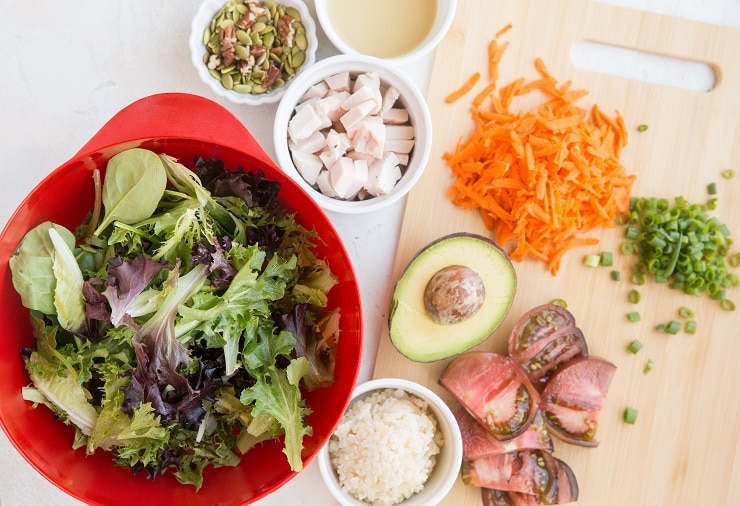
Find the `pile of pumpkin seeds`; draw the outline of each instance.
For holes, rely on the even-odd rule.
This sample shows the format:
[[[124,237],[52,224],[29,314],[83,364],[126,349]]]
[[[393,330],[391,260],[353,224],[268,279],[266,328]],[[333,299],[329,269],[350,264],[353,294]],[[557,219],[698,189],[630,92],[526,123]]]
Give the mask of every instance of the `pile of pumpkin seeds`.
[[[293,77],[304,63],[308,42],[300,13],[294,8],[281,5],[271,0],[229,0],[216,14],[202,36],[207,50],[203,59],[212,77],[220,81],[224,88],[246,94],[262,94],[282,86]]]

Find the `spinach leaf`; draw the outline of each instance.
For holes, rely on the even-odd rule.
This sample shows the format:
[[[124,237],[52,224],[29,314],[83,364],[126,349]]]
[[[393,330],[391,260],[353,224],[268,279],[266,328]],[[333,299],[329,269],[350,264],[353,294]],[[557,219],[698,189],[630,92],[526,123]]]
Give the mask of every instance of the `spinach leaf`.
[[[9,260],[13,283],[14,287],[19,294],[23,305],[32,310],[36,310],[48,315],[55,315],[54,296],[56,280],[53,270],[54,256],[54,246],[48,232],[52,227],[57,231],[63,240],[70,248],[74,247],[75,239],[73,233],[61,226],[47,221],[36,226],[27,233]]]
[[[102,198],[105,209],[105,216],[96,230],[94,235],[99,235],[106,227],[116,220],[127,224],[131,224],[149,217],[154,213],[164,192],[167,182],[167,176],[163,164],[158,155],[151,151],[139,148],[134,148],[122,152],[110,158],[108,162],[104,181]]]

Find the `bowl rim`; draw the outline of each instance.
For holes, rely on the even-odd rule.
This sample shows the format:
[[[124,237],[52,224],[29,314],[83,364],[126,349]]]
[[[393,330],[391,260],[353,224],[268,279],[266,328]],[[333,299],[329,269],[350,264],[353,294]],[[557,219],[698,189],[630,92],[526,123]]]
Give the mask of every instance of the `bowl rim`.
[[[411,380],[397,377],[371,379],[357,385],[352,393],[347,410],[353,402],[371,392],[388,389],[400,389],[426,400],[433,411],[439,425],[445,424],[451,428],[450,434],[445,433],[445,445],[452,444],[452,452],[451,461],[457,464],[458,471],[463,459],[462,436],[457,421],[453,412],[446,402],[436,393],[422,384]],[[368,503],[356,499],[341,491],[338,485],[335,472],[331,464],[328,451],[329,441],[320,450],[317,458],[322,479],[334,498],[344,506],[366,506]],[[430,500],[439,502],[447,495],[458,479],[459,472],[447,474],[438,484],[438,489],[434,492],[430,493],[431,497],[420,497],[423,491],[402,502],[401,505],[417,505],[428,504]],[[440,415],[445,420],[440,420]]]
[[[415,48],[398,56],[390,58],[381,58],[385,61],[394,65],[404,65],[415,61],[426,55],[437,47],[449,30],[454,20],[458,0],[437,0],[438,11],[433,28],[428,36]],[[327,7],[328,0],[314,0],[314,6],[319,24],[324,33],[333,45],[343,54],[364,55],[346,42],[333,27]]]
[[[301,20],[306,31],[306,36],[309,42],[306,52],[305,60],[293,78],[288,81],[280,88],[274,88],[270,92],[257,95],[234,92],[223,87],[208,71],[202,60],[204,54],[203,33],[219,9],[229,2],[229,0],[204,0],[200,4],[191,22],[191,30],[188,42],[190,53],[190,59],[198,75],[211,91],[217,95],[238,104],[256,105],[276,103],[282,98],[288,88],[303,71],[315,64],[318,41],[316,24],[305,2],[298,0],[277,0],[278,4],[296,8],[301,14]]]
[[[348,214],[356,214],[376,211],[392,204],[405,197],[421,177],[427,166],[431,155],[433,140],[433,127],[427,102],[417,85],[401,70],[379,58],[360,54],[339,54],[320,60],[298,77],[278,105],[273,128],[273,141],[277,163],[284,172],[305,190],[325,210]],[[287,141],[287,127],[296,105],[300,99],[310,87],[332,74],[348,70],[352,72],[381,71],[403,87],[399,100],[418,105],[418,116],[414,116],[415,138],[416,142],[409,166],[413,163],[416,169],[407,171],[391,192],[385,195],[357,201],[341,200],[326,196],[306,182],[293,163]],[[380,75],[381,80],[387,79]],[[407,106],[411,115],[411,108]]]

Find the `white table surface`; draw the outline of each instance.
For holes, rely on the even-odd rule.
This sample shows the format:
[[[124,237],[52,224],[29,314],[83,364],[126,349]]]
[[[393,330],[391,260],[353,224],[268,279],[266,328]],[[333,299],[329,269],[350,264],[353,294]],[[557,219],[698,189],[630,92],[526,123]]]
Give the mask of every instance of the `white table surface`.
[[[72,157],[109,118],[131,102],[151,94],[176,91],[203,95],[225,106],[239,118],[271,157],[274,153],[271,127],[277,105],[254,107],[234,104],[212,94],[197,76],[191,64],[187,44],[191,20],[199,4],[198,0],[133,0],[125,1],[83,0],[0,0],[0,174],[0,226],[4,225],[21,200],[45,175]],[[346,245],[356,269],[363,300],[365,346],[359,383],[371,378],[381,327],[386,321],[392,269],[404,207],[404,201],[370,215],[353,216],[328,213]],[[0,505],[17,506],[53,504],[63,506],[81,504],[45,480],[22,459],[3,433],[0,437]],[[599,0],[606,2],[740,29],[740,0]],[[277,492],[258,502],[258,506],[282,505],[336,505],[322,482],[315,459],[306,469]],[[402,67],[426,94],[434,54]],[[321,46],[316,57],[321,59],[337,52],[318,28]],[[314,0],[306,1],[313,14]]]

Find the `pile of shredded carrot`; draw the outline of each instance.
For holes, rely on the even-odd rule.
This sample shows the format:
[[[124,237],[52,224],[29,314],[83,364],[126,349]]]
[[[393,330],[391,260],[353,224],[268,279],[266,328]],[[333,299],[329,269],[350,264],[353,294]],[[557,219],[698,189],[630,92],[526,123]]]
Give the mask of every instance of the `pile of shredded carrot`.
[[[512,27],[508,25],[497,33],[488,48],[488,84],[472,98],[470,111],[476,127],[466,140],[460,140],[452,153],[448,152],[442,156],[457,177],[448,195],[460,207],[479,210],[487,227],[501,246],[512,243],[508,256],[515,260],[522,260],[529,256],[545,262],[549,271],[555,276],[565,252],[573,247],[598,244],[598,238],[582,236],[597,227],[614,227],[616,215],[628,208],[634,175],[628,175],[618,158],[628,139],[624,121],[619,114],[611,118],[594,105],[590,111],[576,105],[576,101],[589,93],[585,90],[571,90],[571,81],[560,84],[550,74],[540,57],[534,63],[539,77],[529,81],[519,78],[497,89],[498,66],[509,42],[499,43],[499,38]],[[544,102],[532,110],[514,112],[511,107],[514,98],[536,91],[543,93]],[[446,97],[446,102],[453,103],[472,91],[480,78],[477,71],[459,88]]]

